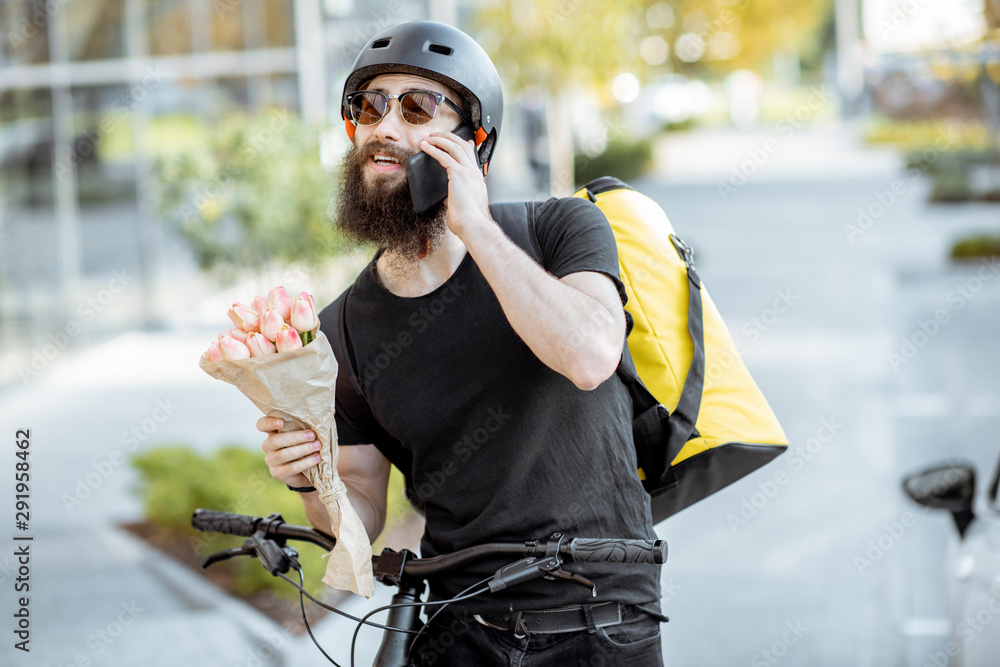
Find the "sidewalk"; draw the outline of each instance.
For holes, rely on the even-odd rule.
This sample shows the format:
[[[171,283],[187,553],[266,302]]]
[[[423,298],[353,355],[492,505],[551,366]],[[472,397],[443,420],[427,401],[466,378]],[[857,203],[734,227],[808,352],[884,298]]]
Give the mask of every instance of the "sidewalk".
[[[897,172],[904,166],[900,152],[892,148],[865,146],[860,127],[852,125],[816,123],[797,128],[787,123],[782,125],[764,124],[753,130],[743,131],[732,128],[701,128],[686,132],[673,132],[661,136],[654,148],[654,168],[648,177],[672,183],[699,182],[738,182],[742,178],[758,182],[871,177]]]
[[[30,553],[31,652],[25,655],[6,640],[0,650],[0,664],[14,666],[67,665],[173,667],[186,664],[201,667],[309,665],[323,659],[307,636],[294,637],[250,606],[221,592],[192,572],[116,526],[141,518],[141,509],[130,489],[136,478],[123,460],[130,452],[124,435],[137,425],[142,438],[136,452],[163,442],[180,442],[205,450],[226,442],[243,442],[255,447],[261,438],[253,426],[259,415],[253,404],[229,386],[211,379],[196,364],[210,332],[205,332],[127,333],[94,348],[66,355],[27,385],[8,386],[0,403],[0,419],[9,438],[17,428],[31,428],[30,464],[31,488]],[[354,623],[328,616],[313,630],[336,659],[346,659]],[[4,615],[15,612],[13,579],[16,575],[10,527],[0,563]],[[388,602],[387,588],[371,600],[349,599],[355,614]],[[363,633],[358,661],[371,663],[373,639]],[[9,499],[14,495],[12,475],[4,474],[0,492]],[[15,465],[9,448],[5,465]]]

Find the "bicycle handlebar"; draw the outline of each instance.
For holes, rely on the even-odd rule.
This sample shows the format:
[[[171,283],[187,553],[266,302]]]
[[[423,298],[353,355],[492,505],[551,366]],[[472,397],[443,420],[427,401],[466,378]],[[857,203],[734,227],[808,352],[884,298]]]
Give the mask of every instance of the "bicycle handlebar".
[[[667,556],[667,544],[665,540],[612,539],[574,538],[569,541],[570,560],[577,562],[609,562],[662,564],[666,562]]]
[[[420,634],[417,612],[424,580],[447,573],[475,560],[508,556],[516,561],[498,569],[486,587],[493,593],[538,577],[567,580],[589,588],[596,596],[596,585],[584,577],[561,569],[561,561],[663,564],[667,557],[667,543],[662,540],[567,538],[560,531],[545,540],[533,540],[520,543],[492,543],[475,546],[431,558],[418,558],[404,548],[400,553],[386,548],[381,555],[372,557],[373,572],[379,581],[399,588],[391,606],[386,632],[376,665],[410,665],[407,655],[412,640],[405,633]],[[230,557],[255,554],[273,575],[286,572],[291,566],[298,570],[297,551],[284,543],[286,539],[302,540],[333,550],[336,539],[312,528],[286,524],[280,515],[272,514],[265,518],[197,508],[192,515],[192,526],[198,530],[247,537],[242,548],[222,551],[207,558],[202,567]],[[366,623],[367,615],[358,622]],[[353,666],[354,641],[351,653]]]
[[[667,543],[663,540],[613,539],[599,538],[572,538],[559,543],[558,556],[574,562],[599,562],[663,564],[667,558]],[[248,537],[263,526],[267,537],[279,537],[306,541],[331,550],[337,541],[333,538],[311,528],[284,523],[280,518],[263,518],[205,509],[196,509],[192,516],[192,526],[200,531],[230,534]],[[408,576],[426,578],[446,573],[472,561],[491,557],[510,556],[515,558],[532,557],[542,558],[550,554],[550,542],[537,540],[520,543],[491,543],[471,547],[435,557],[409,559],[403,569]]]
[[[279,517],[257,517],[207,509],[197,509],[193,512],[191,521],[194,528],[203,532],[212,532],[249,537],[262,527],[265,531],[265,537],[270,538],[275,537],[305,541],[329,550],[333,550],[337,539],[315,529],[286,523]]]
[[[196,529],[203,532],[213,532],[248,537],[254,533],[262,518],[207,509],[196,509],[192,515],[192,526]]]

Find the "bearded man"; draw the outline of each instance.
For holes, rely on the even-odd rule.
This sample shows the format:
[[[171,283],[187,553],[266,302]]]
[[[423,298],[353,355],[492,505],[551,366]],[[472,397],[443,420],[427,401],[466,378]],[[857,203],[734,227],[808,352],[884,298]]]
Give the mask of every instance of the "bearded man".
[[[412,499],[423,507],[426,519],[421,555],[433,556],[484,543],[545,539],[558,531],[576,537],[654,539],[648,499],[636,474],[629,393],[615,372],[623,354],[626,327],[615,240],[607,220],[596,206],[578,197],[534,203],[534,225],[544,269],[510,239],[492,217],[484,176],[497,142],[504,108],[499,78],[486,53],[462,31],[434,22],[408,22],[382,30],[362,49],[344,88],[343,111],[352,146],[346,156],[339,189],[337,224],[346,235],[377,248],[373,259],[347,291],[321,313],[321,325],[338,356],[337,418],[340,476],[373,541],[384,527],[390,462],[403,470]],[[430,626],[426,645],[412,647],[413,664],[460,665],[572,665],[627,660],[634,666],[661,665],[659,568],[643,565],[587,563],[572,568],[596,584],[596,593],[568,582],[539,579],[454,604]],[[282,420],[263,417],[256,426],[269,434],[263,445],[270,473],[301,494],[312,525],[329,532],[327,513],[301,473],[318,461],[318,443],[310,431],[277,432]],[[423,214],[414,212],[404,163],[422,150],[447,171],[447,199]],[[431,598],[445,601],[495,572],[505,561],[479,561],[431,584]],[[464,613],[477,619],[445,643],[436,641]],[[465,123],[476,137],[466,143],[453,132]]]

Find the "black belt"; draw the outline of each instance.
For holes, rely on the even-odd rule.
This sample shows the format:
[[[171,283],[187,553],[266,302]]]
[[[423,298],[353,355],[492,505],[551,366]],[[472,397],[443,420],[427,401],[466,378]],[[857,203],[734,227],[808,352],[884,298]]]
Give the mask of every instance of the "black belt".
[[[475,619],[483,625],[496,629],[513,632],[518,638],[530,634],[551,634],[582,631],[617,625],[622,622],[622,605],[617,602],[604,602],[591,605],[568,606],[545,610],[516,612],[508,614],[492,614],[476,615]]]

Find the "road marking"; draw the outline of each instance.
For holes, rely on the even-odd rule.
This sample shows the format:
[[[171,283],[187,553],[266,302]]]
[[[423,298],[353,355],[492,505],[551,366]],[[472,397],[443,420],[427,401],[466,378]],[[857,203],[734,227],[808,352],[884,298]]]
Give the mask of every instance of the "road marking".
[[[911,394],[899,394],[893,397],[893,415],[899,417],[944,417],[953,413],[953,400],[950,395],[938,393],[913,393]]]
[[[1000,416],[1000,394],[980,394],[976,395],[970,395],[964,403],[964,415],[970,417],[993,417]]]
[[[966,417],[1000,417],[1000,394],[974,394],[955,396],[942,393],[904,393],[895,395],[892,399],[892,414],[896,417],[916,417],[931,418],[948,417],[958,413]]]
[[[950,635],[951,631],[951,623],[948,618],[938,617],[925,618],[917,617],[905,618],[901,624],[900,631],[902,635],[909,637],[946,637]]]

